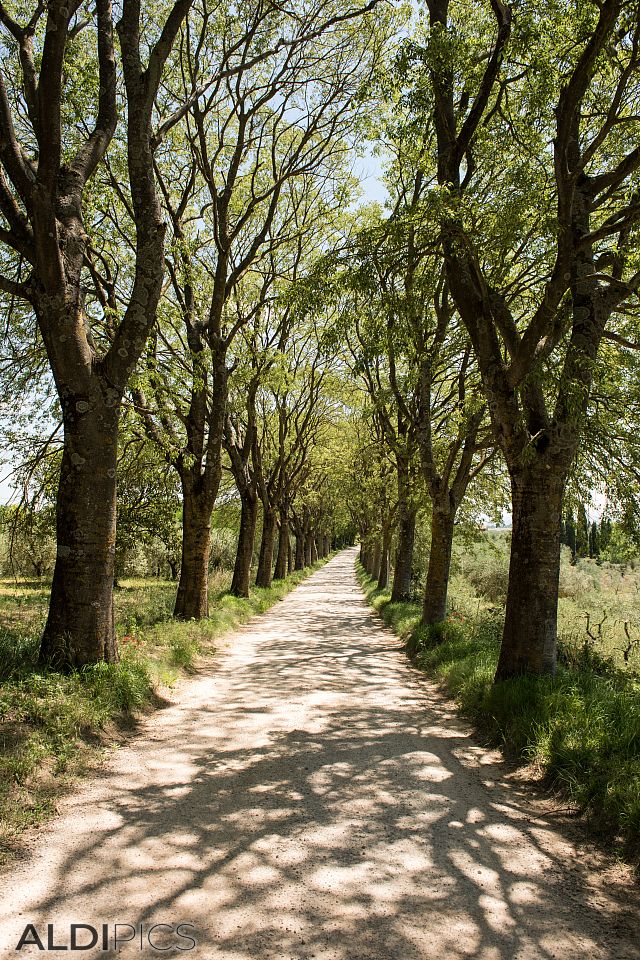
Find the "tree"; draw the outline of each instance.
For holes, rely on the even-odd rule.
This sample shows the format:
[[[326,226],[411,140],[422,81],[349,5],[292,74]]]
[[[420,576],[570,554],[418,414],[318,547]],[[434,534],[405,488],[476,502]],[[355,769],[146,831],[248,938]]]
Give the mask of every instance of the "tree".
[[[485,410],[465,332],[456,324],[445,281],[438,281],[429,242],[416,226],[416,211],[421,195],[422,175],[416,173],[412,188],[396,199],[394,219],[362,233],[356,252],[356,269],[350,262],[348,276],[356,343],[351,349],[354,372],[361,376],[372,400],[374,413],[395,460],[398,489],[398,512],[404,521],[411,505],[414,525],[417,499],[410,487],[412,450],[419,452],[426,493],[431,503],[431,543],[421,622],[430,625],[445,619],[455,517],[468,487],[488,462],[494,443],[481,433]],[[401,562],[391,595],[404,597],[411,585],[405,581],[410,561],[405,555],[408,546],[401,539],[397,550]],[[386,564],[387,521],[383,522],[383,559]],[[400,529],[413,543],[412,530]]]
[[[589,528],[589,557],[596,559],[600,557],[600,549],[598,527],[597,522],[593,521]]]
[[[291,504],[303,482],[307,479],[309,454],[313,446],[321,443],[324,430],[331,418],[332,400],[326,388],[328,370],[315,326],[307,319],[306,323],[296,324],[286,339],[280,339],[277,361],[270,366],[269,377],[259,395],[262,426],[253,449],[253,464],[263,511],[263,524],[256,584],[265,587],[271,586],[276,525],[279,529],[278,550],[276,565],[278,578],[283,578],[288,554],[289,517]],[[311,554],[315,550],[310,537],[316,538],[322,510],[318,501],[311,510],[307,497],[307,517],[313,522],[313,533],[308,531]],[[321,484],[322,472],[316,471],[316,491]]]
[[[564,527],[564,543],[570,548],[571,552],[572,561],[575,561],[577,552],[577,541],[575,521],[572,510],[568,509],[565,516]]]
[[[604,515],[601,520],[599,535],[601,552],[604,552],[607,548],[610,542],[613,528],[611,519]]]
[[[589,526],[586,511],[583,503],[581,502],[578,507],[577,519],[575,551],[578,557],[586,557],[589,553]]]
[[[451,293],[473,344],[496,435],[509,471],[512,489],[513,532],[506,614],[496,681],[524,672],[554,673],[556,663],[560,520],[566,479],[576,454],[602,336],[616,309],[635,294],[640,284],[640,273],[634,273],[628,240],[640,211],[632,188],[640,157],[633,133],[618,122],[635,100],[634,78],[638,62],[638,22],[635,7],[612,0],[594,4],[585,20],[569,5],[552,59],[556,65],[553,114],[546,109],[551,89],[538,102],[539,118],[534,126],[528,109],[536,102],[528,86],[534,70],[551,51],[537,43],[540,6],[523,6],[522,33],[513,36],[511,7],[500,0],[491,0],[494,39],[481,58],[469,57],[460,38],[484,26],[481,4],[478,18],[454,18],[458,36],[455,44],[449,0],[428,0],[432,43],[426,55],[431,86],[433,124],[437,135],[438,181],[442,202],[440,221],[443,253]],[[506,222],[484,218],[485,239],[472,209],[475,184],[492,176],[494,198],[510,204],[508,231],[500,229]],[[499,271],[483,256],[482,243],[493,249],[502,245],[506,253]],[[531,178],[518,203],[517,166],[521,176],[529,169]],[[498,168],[492,148],[496,141],[509,151]],[[525,141],[513,134],[525,117]],[[526,52],[531,70],[516,66]],[[553,149],[553,168],[547,174],[549,150]],[[546,214],[556,205],[555,221]]]
[[[38,4],[21,24],[0,6],[0,19],[9,51],[0,74],[0,207],[3,223],[0,235],[6,271],[0,279],[0,288],[9,299],[28,303],[36,320],[57,387],[64,427],[64,445],[57,502],[57,551],[49,611],[41,648],[41,659],[69,666],[117,657],[112,597],[116,508],[116,456],[121,398],[154,320],[162,283],[164,230],[153,179],[153,109],[163,70],[179,28],[189,9],[190,0],[176,0],[151,44],[141,36],[141,9],[138,0],[124,0],[119,25],[122,73],[127,107],[128,177],[135,220],[137,249],[134,276],[126,309],[118,320],[111,316],[106,338],[96,332],[86,291],[87,262],[91,260],[91,234],[101,226],[85,221],[86,187],[103,159],[116,130],[118,65],[110,0],[96,0],[95,16],[83,19],[79,0],[52,0],[46,5]],[[74,72],[71,59],[81,51],[89,60],[88,84],[81,92],[86,108],[79,116],[68,99],[67,82]],[[87,40],[88,27],[93,27],[95,48]]]
[[[152,342],[146,378],[137,384],[135,399],[150,438],[154,438],[180,476],[183,496],[183,552],[175,615],[182,618],[201,618],[208,613],[208,562],[211,517],[220,481],[232,353],[238,333],[252,323],[260,307],[260,293],[252,301],[239,290],[267,276],[270,255],[308,230],[312,220],[318,226],[320,213],[345,202],[344,137],[354,130],[359,110],[359,95],[380,49],[373,22],[364,17],[378,2],[350,6],[309,0],[284,11],[276,5],[250,4],[238,17],[228,18],[220,34],[212,31],[207,14],[201,18],[194,41],[184,43],[182,75],[189,90],[199,90],[186,111],[186,142],[181,145],[183,159],[168,165],[163,181],[163,193],[174,236],[169,295],[176,318],[169,346]],[[209,80],[211,62],[224,64],[214,80]]]

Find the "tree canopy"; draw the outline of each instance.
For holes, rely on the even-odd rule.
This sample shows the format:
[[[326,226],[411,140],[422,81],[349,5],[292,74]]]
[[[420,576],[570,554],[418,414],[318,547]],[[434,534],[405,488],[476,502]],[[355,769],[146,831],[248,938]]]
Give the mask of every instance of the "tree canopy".
[[[0,4],[0,295],[3,343],[0,365],[1,424],[20,503],[5,514],[38,575],[55,563],[41,660],[67,668],[117,658],[112,587],[128,552],[143,544],[177,581],[174,615],[184,620],[208,617],[212,533],[217,517],[230,510],[236,543],[231,593],[240,596],[357,539],[365,568],[400,601],[421,592],[423,625],[433,629],[446,620],[454,529],[507,516],[512,522],[510,572],[497,681],[522,673],[553,673],[556,667],[558,586],[561,543],[576,557],[622,557],[638,537],[638,389],[640,258],[640,15],[636,1],[430,0],[422,7],[397,3],[296,0],[286,6],[254,0],[238,6],[207,0],[177,0],[157,6],[123,0],[116,16],[109,1]],[[372,203],[360,183],[373,156],[385,200]],[[422,576],[414,563],[417,531],[426,530],[428,562]]]

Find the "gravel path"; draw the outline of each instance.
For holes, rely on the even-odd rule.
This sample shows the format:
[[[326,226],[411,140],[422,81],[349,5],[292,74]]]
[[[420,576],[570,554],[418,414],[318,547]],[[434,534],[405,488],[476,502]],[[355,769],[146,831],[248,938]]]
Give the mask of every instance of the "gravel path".
[[[393,637],[367,607],[354,577],[354,550],[341,553],[273,609],[230,638],[217,658],[174,692],[176,701],[144,722],[141,735],[116,752],[103,772],[62,804],[60,814],[34,841],[28,856],[2,878],[0,889],[0,956],[44,956],[34,945],[14,951],[24,924],[33,923],[46,945],[46,923],[53,923],[53,947],[69,944],[69,923],[108,924],[108,944],[112,945],[114,923],[131,924],[136,934],[117,956],[186,956],[206,960],[402,960],[471,957],[487,960],[640,958],[640,900],[622,871],[593,869],[593,860],[571,842],[570,835],[501,764],[497,756],[479,747],[444,699],[408,664]],[[156,946],[191,946],[187,926],[174,933],[177,923],[194,923],[197,947],[179,954],[151,949],[146,932],[157,922],[174,926],[151,931]],[[83,951],[85,957],[115,957],[112,946]]]

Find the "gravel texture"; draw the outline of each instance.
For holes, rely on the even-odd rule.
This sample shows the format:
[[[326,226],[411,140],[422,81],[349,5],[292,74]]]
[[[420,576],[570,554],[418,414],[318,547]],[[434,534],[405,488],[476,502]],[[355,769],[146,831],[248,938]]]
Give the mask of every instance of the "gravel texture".
[[[69,923],[108,924],[109,948],[81,951],[80,957],[112,957],[113,923],[131,924],[137,932],[117,956],[186,956],[206,960],[401,960],[472,957],[487,960],[640,958],[640,900],[628,874],[576,841],[576,830],[541,802],[496,754],[481,747],[444,697],[407,662],[395,638],[369,609],[354,578],[354,550],[341,552],[270,611],[227,639],[217,657],[203,664],[197,675],[171,692],[172,702],[143,722],[140,734],[113,754],[103,771],[62,803],[58,817],[33,838],[27,856],[2,877],[0,888],[0,956],[44,956],[34,945],[14,952],[24,924],[33,923],[46,944],[46,923],[53,923],[53,945],[69,944]],[[194,923],[197,947],[181,953],[151,949],[146,933],[154,923]],[[151,935],[157,946],[191,946],[168,928],[156,928]]]

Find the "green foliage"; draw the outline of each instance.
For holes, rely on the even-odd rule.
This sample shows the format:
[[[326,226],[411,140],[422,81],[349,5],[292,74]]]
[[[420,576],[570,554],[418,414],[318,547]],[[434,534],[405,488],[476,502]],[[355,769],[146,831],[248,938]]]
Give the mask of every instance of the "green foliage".
[[[55,512],[53,506],[41,507],[28,504],[21,507],[10,506],[0,507],[0,567],[3,573],[16,576],[41,578],[51,574],[55,559]]]
[[[176,475],[170,471],[154,446],[148,442],[140,442],[126,418],[122,426],[123,448],[118,465],[118,504],[116,540],[116,573],[117,577],[134,576],[145,576],[161,571],[164,576],[179,564],[181,536],[179,488]]]
[[[638,556],[638,548],[631,535],[620,524],[614,523],[611,529],[606,546],[601,553],[602,558],[612,563],[625,564]]]
[[[472,586],[477,595],[481,596],[494,603],[503,603],[506,598],[508,582],[510,538],[506,536],[492,535],[465,546],[456,545],[453,563],[454,569],[462,574]]]

